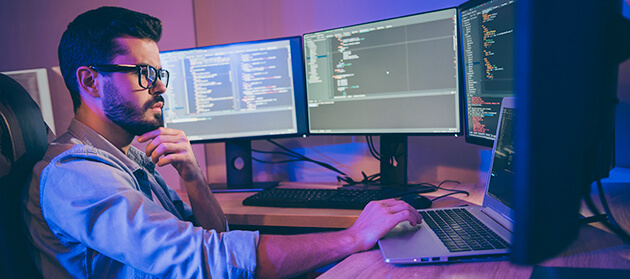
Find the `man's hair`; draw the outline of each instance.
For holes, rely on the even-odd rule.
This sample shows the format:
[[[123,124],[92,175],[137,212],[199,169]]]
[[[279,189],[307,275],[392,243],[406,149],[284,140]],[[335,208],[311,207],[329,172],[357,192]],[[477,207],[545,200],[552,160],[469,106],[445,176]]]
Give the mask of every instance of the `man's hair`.
[[[102,7],[86,12],[76,17],[68,26],[62,36],[58,49],[58,55],[61,72],[72,99],[75,113],[81,103],[76,72],[79,67],[100,64],[108,64],[118,55],[123,55],[127,53],[126,49],[118,44],[115,39],[128,36],[143,39],[148,39],[158,42],[161,36],[162,24],[160,20],[149,15],[118,7]]]

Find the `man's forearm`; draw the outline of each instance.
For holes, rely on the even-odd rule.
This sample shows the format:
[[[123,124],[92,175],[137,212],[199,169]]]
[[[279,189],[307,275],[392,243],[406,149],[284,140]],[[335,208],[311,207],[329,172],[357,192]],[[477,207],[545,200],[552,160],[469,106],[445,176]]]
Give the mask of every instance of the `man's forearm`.
[[[197,162],[188,139],[183,131],[169,128],[162,127],[158,129],[148,132],[138,137],[138,143],[148,142],[146,149],[146,156],[149,156],[157,166],[164,166],[170,164],[176,169],[184,183],[194,213],[196,224],[201,226],[206,229],[214,229],[220,232],[225,231],[225,216],[218,202],[208,187],[205,177]]]
[[[344,258],[353,253],[362,250],[357,246],[357,242],[346,229],[344,231],[321,233],[302,235],[261,235],[257,252],[258,259],[257,264],[256,274],[258,278],[283,278],[298,275]]]
[[[206,229],[214,229],[218,232],[223,232],[226,230],[225,217],[220,205],[208,186],[202,175],[202,178],[189,182],[184,182],[195,218],[196,223]]]
[[[256,276],[263,278],[287,277],[306,272],[344,258],[353,253],[369,249],[374,246],[376,242],[400,222],[407,221],[413,226],[422,221],[420,214],[406,202],[392,199],[383,200],[370,202],[364,209],[351,227],[342,231],[326,233],[299,235],[261,235],[257,249],[257,259]]]

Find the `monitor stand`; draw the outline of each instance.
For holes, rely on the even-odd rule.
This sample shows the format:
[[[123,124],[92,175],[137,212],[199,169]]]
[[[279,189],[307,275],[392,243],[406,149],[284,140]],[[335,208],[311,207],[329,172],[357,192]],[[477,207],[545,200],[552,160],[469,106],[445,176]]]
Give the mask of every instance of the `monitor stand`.
[[[380,184],[385,185],[389,185],[396,186],[394,185],[406,186],[408,181],[407,178],[407,147],[408,145],[407,136],[403,135],[382,135],[380,138],[380,152],[381,156],[380,165]]]
[[[343,186],[345,188],[376,189],[392,189],[404,191],[411,191],[419,193],[434,192],[435,188],[431,186],[408,184],[407,175],[408,141],[406,135],[380,135],[380,183],[376,184],[363,185]]]
[[[261,191],[265,189],[277,186],[279,182],[253,182],[251,148],[251,140],[233,140],[225,142],[227,183],[214,183],[209,185],[212,191],[216,193],[227,192],[242,192]]]

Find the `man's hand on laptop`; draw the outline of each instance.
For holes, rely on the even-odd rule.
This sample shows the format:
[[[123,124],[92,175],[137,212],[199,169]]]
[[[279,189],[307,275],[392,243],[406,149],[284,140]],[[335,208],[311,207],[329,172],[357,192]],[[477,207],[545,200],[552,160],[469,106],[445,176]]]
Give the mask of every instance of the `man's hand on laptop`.
[[[356,221],[348,230],[357,242],[359,251],[371,249],[375,245],[377,241],[385,235],[400,222],[407,221],[413,226],[419,224],[422,220],[421,215],[412,207],[407,203],[402,201],[391,199],[376,201],[370,202],[364,209]]]

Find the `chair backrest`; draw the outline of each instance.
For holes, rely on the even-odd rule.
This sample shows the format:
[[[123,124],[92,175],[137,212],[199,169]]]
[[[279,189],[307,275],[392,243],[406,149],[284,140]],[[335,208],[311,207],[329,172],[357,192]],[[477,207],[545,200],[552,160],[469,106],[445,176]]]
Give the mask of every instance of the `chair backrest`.
[[[27,240],[20,209],[21,203],[21,193],[35,163],[41,159],[46,151],[49,138],[51,133],[44,121],[39,107],[24,88],[17,82],[5,75],[0,74],[0,278],[36,278],[41,276],[35,267],[27,249]]]

